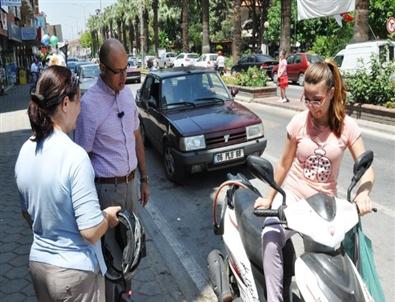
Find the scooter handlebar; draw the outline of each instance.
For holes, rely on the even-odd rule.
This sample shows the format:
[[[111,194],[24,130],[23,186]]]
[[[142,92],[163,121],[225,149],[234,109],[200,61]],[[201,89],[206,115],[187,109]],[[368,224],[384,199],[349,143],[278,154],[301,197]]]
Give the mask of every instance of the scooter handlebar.
[[[258,209],[254,209],[254,213],[256,216],[263,217],[278,217],[279,215],[279,210],[275,209],[266,209],[256,208]]]

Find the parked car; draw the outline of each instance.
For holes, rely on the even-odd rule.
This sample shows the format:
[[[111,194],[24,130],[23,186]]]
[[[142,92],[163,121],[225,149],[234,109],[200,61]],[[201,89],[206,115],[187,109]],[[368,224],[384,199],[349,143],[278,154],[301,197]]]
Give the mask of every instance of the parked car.
[[[141,83],[141,72],[137,65],[137,60],[132,58],[129,58],[128,60],[127,73],[126,79],[126,83],[133,82]]]
[[[209,68],[216,68],[217,64],[216,59],[217,61],[217,54],[213,53],[205,53],[207,54],[202,54],[199,58],[195,63],[194,66],[204,67]]]
[[[173,66],[176,67],[181,67],[193,65],[199,57],[198,54],[192,53],[181,53],[174,59],[173,64]]]
[[[302,87],[304,83],[304,74],[309,65],[314,63],[323,61],[322,57],[316,54],[304,53],[295,53],[287,57],[287,70],[288,80],[297,83]],[[274,82],[277,82],[278,74],[278,64],[272,68],[272,78]]]
[[[164,68],[173,67],[173,62],[175,59],[177,55],[176,53],[172,52],[164,52],[160,57],[158,61],[159,68]]]
[[[279,62],[269,55],[261,54],[250,54],[252,55],[247,55],[240,58],[237,63],[231,68],[231,72],[232,74],[236,72],[247,71],[249,67],[251,67],[255,66],[264,70],[266,70],[268,76],[271,77],[272,70],[273,66],[277,65],[278,63]]]
[[[77,75],[79,74],[79,70],[80,66],[92,64],[92,62],[86,61],[79,61],[74,64],[74,68],[70,70],[75,74]]]
[[[259,117],[242,105],[232,100],[236,92],[230,93],[215,70],[190,66],[188,67],[153,71],[147,75],[141,89],[138,90],[136,98],[140,121],[140,127],[144,141],[151,144],[162,154],[165,172],[168,178],[175,182],[182,182],[188,174],[208,170],[220,169],[231,166],[244,164],[247,156],[251,154],[261,155],[266,146],[263,124]]]
[[[95,84],[100,73],[100,69],[98,64],[88,64],[80,66],[79,71],[79,75],[78,73],[80,84],[80,92],[82,96],[89,88]]]
[[[347,45],[344,49],[337,53],[334,59],[339,67],[340,71],[344,74],[353,74],[360,68],[364,67],[370,70],[371,64],[372,55],[379,57],[381,63],[386,62],[393,61],[395,57],[395,42],[393,41],[389,42],[388,40],[378,40],[374,41],[370,41],[359,43],[355,43]]]

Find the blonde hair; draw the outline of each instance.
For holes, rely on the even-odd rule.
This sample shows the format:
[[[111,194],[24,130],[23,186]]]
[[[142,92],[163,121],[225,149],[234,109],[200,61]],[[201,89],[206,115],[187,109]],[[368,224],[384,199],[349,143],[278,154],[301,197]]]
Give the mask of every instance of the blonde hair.
[[[328,91],[334,86],[334,94],[331,102],[329,107],[328,116],[328,121],[329,127],[334,134],[339,138],[342,132],[345,115],[346,95],[346,90],[339,70],[335,62],[331,59],[327,59],[323,62],[318,62],[313,64],[309,66],[305,73],[304,83],[317,84],[324,81]]]

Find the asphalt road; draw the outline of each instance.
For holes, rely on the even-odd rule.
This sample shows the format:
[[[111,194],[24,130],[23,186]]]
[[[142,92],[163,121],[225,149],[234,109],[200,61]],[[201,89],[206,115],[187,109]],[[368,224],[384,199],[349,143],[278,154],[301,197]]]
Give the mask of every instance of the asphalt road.
[[[151,220],[150,226],[157,235],[155,239],[162,247],[162,255],[172,269],[180,272],[182,287],[190,287],[193,283],[200,293],[201,299],[205,301],[214,300],[208,284],[206,257],[211,250],[215,248],[223,249],[221,239],[212,233],[211,210],[214,190],[225,180],[225,175],[230,170],[196,174],[190,177],[185,185],[181,186],[175,185],[166,179],[163,169],[161,156],[151,148],[147,148],[146,153],[151,182],[152,196],[151,202],[143,213],[145,221]],[[372,196],[379,211],[375,214],[368,215],[363,218],[364,231],[372,239],[379,276],[383,285],[387,301],[395,301],[395,291],[392,284],[395,277],[395,233],[393,232],[395,215],[393,200],[395,192],[394,183],[395,157],[393,152],[395,145],[395,136],[372,130],[362,126],[366,148],[374,150],[375,156],[374,166],[376,173],[376,181]],[[258,114],[263,120],[269,144],[263,156],[275,163],[281,152],[285,135],[285,128],[291,117],[295,112],[263,105],[250,103],[245,105]],[[348,151],[344,158],[339,178],[339,195],[344,198],[352,173],[352,160]],[[293,99],[301,96],[302,91],[301,87],[290,86],[289,95]],[[242,168],[234,168],[230,172],[247,172]],[[134,93],[140,85],[130,85]],[[191,290],[190,295],[196,294]]]

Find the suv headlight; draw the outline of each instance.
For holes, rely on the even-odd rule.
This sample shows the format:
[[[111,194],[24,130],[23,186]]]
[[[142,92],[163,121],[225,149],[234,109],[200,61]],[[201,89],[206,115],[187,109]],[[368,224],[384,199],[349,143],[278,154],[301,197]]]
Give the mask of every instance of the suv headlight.
[[[248,126],[247,125],[246,130],[247,140],[250,140],[255,138],[262,137],[264,134],[264,130],[263,125],[262,123],[254,125]]]
[[[183,137],[180,140],[180,149],[183,151],[189,151],[202,149],[206,148],[205,140],[204,135],[197,135],[199,136]]]

